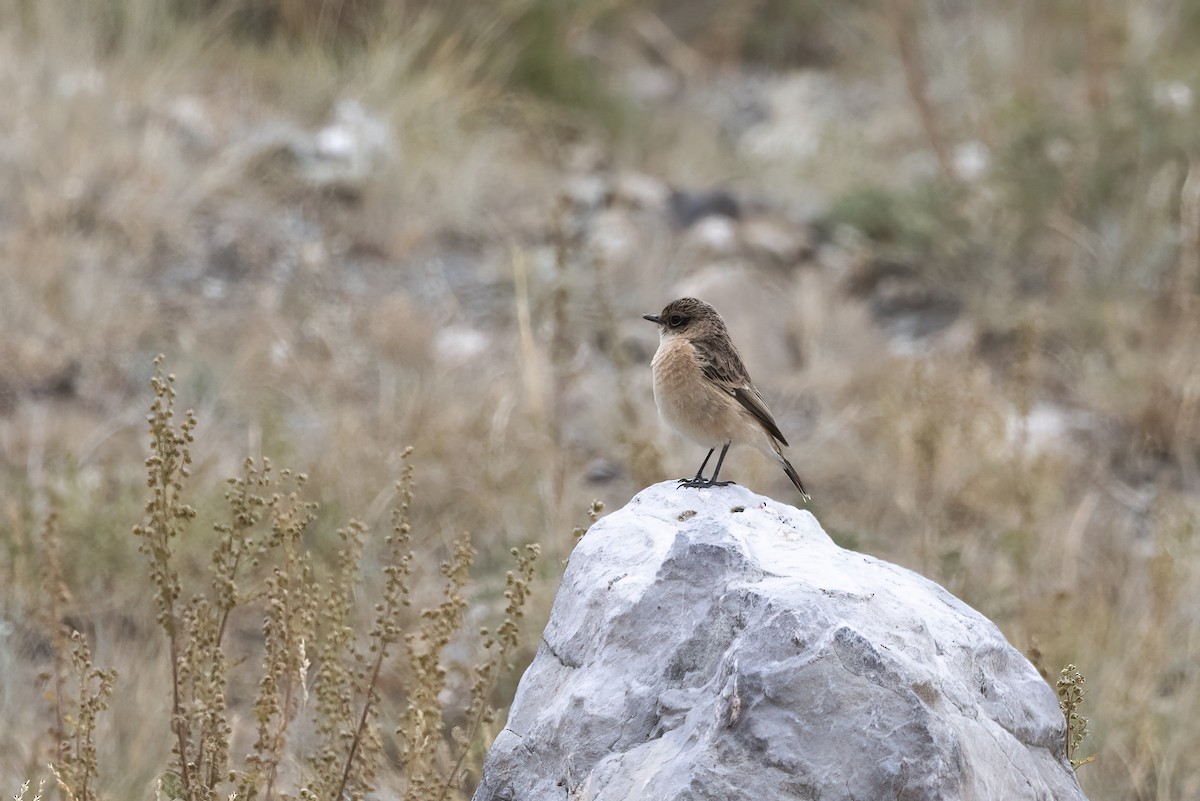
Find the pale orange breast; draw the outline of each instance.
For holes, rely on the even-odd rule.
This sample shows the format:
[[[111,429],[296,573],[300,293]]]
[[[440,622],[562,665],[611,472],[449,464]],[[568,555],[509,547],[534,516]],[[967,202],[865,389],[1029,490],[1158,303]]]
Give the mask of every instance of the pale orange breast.
[[[707,447],[718,447],[728,441],[743,442],[747,440],[747,425],[746,414],[734,398],[711,383],[704,375],[696,360],[693,346],[681,337],[672,337],[662,341],[652,362],[655,401],[661,415],[668,424],[689,438]]]

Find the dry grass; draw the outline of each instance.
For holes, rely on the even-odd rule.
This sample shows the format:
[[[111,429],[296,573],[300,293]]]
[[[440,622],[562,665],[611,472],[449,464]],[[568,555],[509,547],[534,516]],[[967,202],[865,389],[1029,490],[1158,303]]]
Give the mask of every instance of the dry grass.
[[[167,352],[180,404],[197,410],[188,501],[202,522],[230,519],[222,481],[265,457],[308,474],[298,503],[319,503],[255,608],[230,612],[220,640],[241,657],[225,665],[230,748],[259,786],[336,788],[338,728],[286,737],[300,688],[274,696],[308,658],[323,666],[321,716],[355,731],[378,784],[400,792],[475,770],[493,723],[478,698],[505,705],[516,680],[494,667],[532,654],[507,628],[492,638],[493,669],[474,671],[484,652],[456,639],[439,665],[428,656],[447,625],[471,631],[514,616],[511,596],[532,593],[529,630],[540,629],[564,558],[596,497],[615,509],[650,480],[690,473],[701,454],[658,431],[647,378],[654,331],[638,318],[684,290],[706,294],[723,310],[785,432],[823,524],[841,542],[923,571],[982,610],[1054,677],[1070,662],[1087,676],[1080,781],[1097,801],[1189,798],[1200,794],[1196,698],[1200,423],[1200,261],[1189,83],[1199,75],[1190,12],[1147,4],[1088,3],[1089,26],[1077,26],[1072,4],[942,6],[896,2],[889,11],[821,11],[813,45],[835,68],[772,82],[739,81],[736,61],[767,33],[739,18],[742,43],[683,23],[687,11],[665,2],[552,12],[530,0],[449,31],[435,4],[409,3],[397,17],[368,3],[340,3],[337,19],[309,19],[298,3],[258,4],[269,16],[249,21],[246,4],[179,3],[177,16],[126,0],[120,18],[81,19],[68,2],[2,7],[0,202],[0,668],[0,785],[17,790],[51,758],[76,767],[43,731],[66,731],[32,689],[43,670],[55,678],[53,696],[81,698],[62,624],[85,634],[80,676],[116,669],[108,711],[94,707],[97,778],[59,772],[104,797],[149,797],[177,751],[223,739],[218,718],[196,719],[184,746],[168,712],[180,688],[211,692],[197,676],[171,677],[171,649],[130,526],[144,518],[144,412],[154,353]],[[416,707],[403,671],[362,684],[347,642],[318,657],[286,632],[320,623],[279,604],[283,582],[385,560],[388,546],[361,531],[394,531],[390,514],[410,443],[419,485],[408,506],[411,603],[434,617],[376,629],[382,649],[434,678]],[[631,189],[630,175],[690,187],[719,183],[752,200],[729,245],[672,227],[662,200]],[[603,95],[635,66],[667,66],[684,89],[643,112]],[[170,539],[171,568],[184,578],[207,575],[220,536],[194,524]],[[787,480],[763,460],[735,453],[727,469],[754,489],[787,499]],[[539,541],[547,558],[519,568],[504,598],[511,546]],[[751,237],[756,223],[801,240],[772,251]],[[948,309],[952,324],[925,337],[903,331]],[[43,556],[41,527],[53,510],[60,557]],[[371,720],[406,720],[402,734],[367,737]],[[538,82],[538,63],[581,72],[562,82]],[[402,602],[381,576],[366,577],[362,592]],[[312,586],[329,609],[343,609],[337,582]],[[675,40],[653,25],[653,13],[675,25]],[[350,612],[368,643],[372,617]],[[771,131],[762,111],[793,124]],[[412,762],[418,740],[438,746]],[[589,202],[589,180],[609,201]]]

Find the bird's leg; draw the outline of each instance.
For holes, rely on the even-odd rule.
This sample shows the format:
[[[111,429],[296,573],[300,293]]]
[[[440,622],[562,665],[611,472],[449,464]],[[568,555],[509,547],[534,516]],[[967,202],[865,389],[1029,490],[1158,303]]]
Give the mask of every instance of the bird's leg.
[[[706,488],[716,486],[725,486],[735,483],[730,481],[724,482],[717,482],[716,479],[718,475],[725,456],[730,447],[731,443],[726,441],[720,454],[712,477],[706,480],[702,476],[703,470],[712,454],[715,449],[710,450],[695,478],[690,480],[681,480],[680,487],[695,488]]]
[[[726,454],[730,447],[731,442],[727,441],[722,449],[712,476],[708,481],[708,486],[727,486],[734,483],[733,481],[718,482],[717,479]]]
[[[711,448],[703,461],[694,478],[690,479],[680,479],[679,481],[680,485],[693,486],[697,486],[703,483],[702,477],[703,471],[716,448]]]

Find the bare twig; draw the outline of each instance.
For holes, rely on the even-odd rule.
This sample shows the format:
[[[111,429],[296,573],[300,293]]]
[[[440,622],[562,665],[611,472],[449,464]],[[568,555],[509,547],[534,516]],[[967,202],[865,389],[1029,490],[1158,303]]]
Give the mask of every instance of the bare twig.
[[[1174,313],[1180,314],[1186,311],[1200,284],[1200,163],[1194,160],[1188,164],[1188,171],[1180,191],[1180,249],[1173,284],[1169,289]]]
[[[928,80],[921,58],[917,33],[917,22],[912,0],[888,0],[886,8],[896,41],[906,80],[907,87],[926,137],[935,154],[944,177],[952,182],[957,179],[947,142],[928,94]]]
[[[1103,16],[1103,4],[1097,0],[1086,0],[1084,13],[1085,21],[1083,32],[1084,38],[1084,62],[1087,98],[1090,108],[1094,111],[1099,111],[1107,105],[1107,93],[1104,83],[1104,70],[1107,59],[1105,51],[1106,39],[1106,21]]]

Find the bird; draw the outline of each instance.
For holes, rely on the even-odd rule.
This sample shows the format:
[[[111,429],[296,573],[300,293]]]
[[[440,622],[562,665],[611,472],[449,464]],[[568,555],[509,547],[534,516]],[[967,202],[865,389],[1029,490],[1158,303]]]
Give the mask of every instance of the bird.
[[[660,344],[652,360],[654,398],[661,417],[676,430],[709,450],[694,478],[679,480],[680,488],[703,488],[730,485],[730,481],[717,481],[726,454],[733,443],[753,446],[777,461],[806,502],[811,499],[794,467],[783,454],[782,447],[788,445],[759,391],[754,385],[728,332],[725,322],[713,306],[696,298],[686,297],[669,302],[658,315],[646,314],[643,318],[659,326]],[[704,470],[718,445],[721,451],[711,478],[703,478]]]

